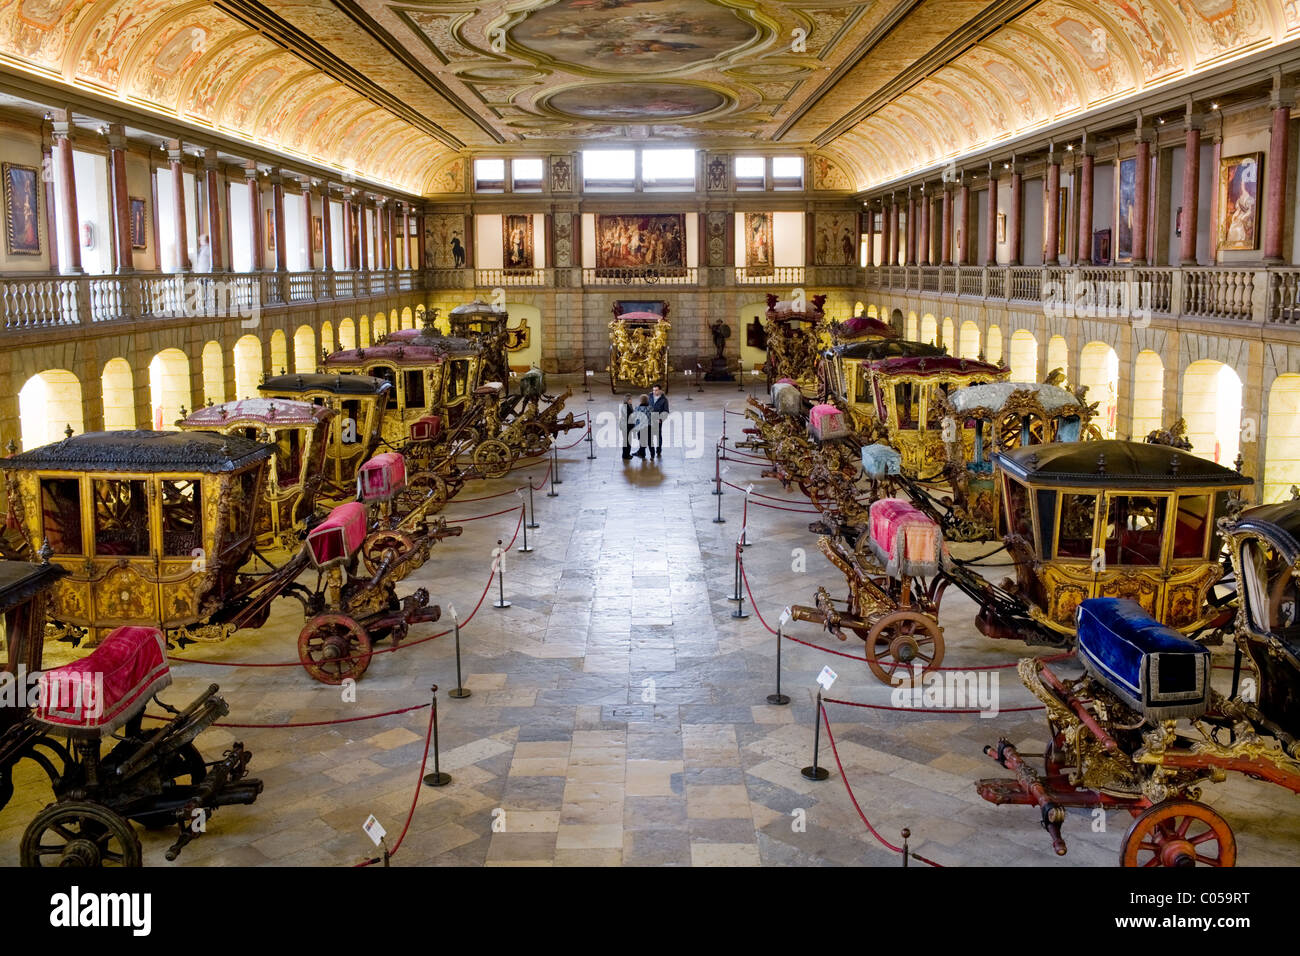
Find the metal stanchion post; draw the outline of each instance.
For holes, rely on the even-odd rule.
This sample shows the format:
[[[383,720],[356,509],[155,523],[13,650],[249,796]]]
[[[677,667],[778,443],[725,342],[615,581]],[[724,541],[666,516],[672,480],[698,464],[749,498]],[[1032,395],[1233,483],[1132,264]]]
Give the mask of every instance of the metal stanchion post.
[[[720,443],[715,446],[715,490],[711,493],[714,495],[722,495],[720,473],[719,469],[721,459],[719,455],[721,445]]]
[[[510,607],[511,603],[504,598],[504,581],[505,549],[502,548],[503,541],[498,538],[495,556],[497,563],[495,570],[498,576],[499,590],[499,600],[492,605],[496,608],[501,609]]]
[[[683,373],[686,380],[684,390],[686,393],[686,401],[694,401],[690,393],[689,386],[693,377],[692,371],[684,368]]]
[[[742,531],[740,539],[740,544],[747,547],[751,544],[748,540],[747,535],[747,518],[748,506],[753,487],[751,482],[746,488],[742,514]]]
[[[432,685],[432,714],[434,771],[423,777],[423,784],[433,787],[445,786],[451,782],[451,776],[439,770],[439,755],[437,705],[437,685]]]
[[[823,710],[822,693],[819,688],[816,700],[815,727],[814,750],[812,765],[801,769],[801,774],[807,779],[820,781],[829,778],[829,772],[818,765],[821,718]]]
[[[558,461],[558,443],[554,442],[552,444],[553,457],[552,464],[552,478],[553,484],[559,484],[564,482],[558,475],[559,466]]]
[[[902,853],[902,865],[905,869],[909,864],[910,849],[909,846],[910,828],[902,828],[901,835],[903,840]]]
[[[587,457],[588,460],[593,460],[597,458],[594,449],[594,443],[590,417],[588,420],[586,440],[589,446],[589,453]]]
[[[788,622],[791,616],[790,608],[786,607],[780,617],[776,634],[777,640],[776,669],[776,692],[767,696],[767,702],[774,705],[785,705],[790,703],[790,697],[781,692],[781,665],[784,624]]]
[[[590,390],[590,378],[594,375],[594,371],[590,370],[585,370],[584,379],[584,390],[587,394],[587,402],[592,402],[594,399]]]
[[[558,493],[555,489],[556,480],[555,475],[556,464],[555,459],[554,446],[552,446],[553,450],[553,455],[550,470],[551,490],[547,493],[547,497],[557,497]]]
[[[527,535],[528,529],[528,524],[524,521],[523,528],[523,543],[521,547],[517,549],[520,553],[531,553],[534,549],[528,543],[528,539]],[[517,489],[516,493],[521,502],[521,507],[523,507],[523,489]]]
[[[528,486],[529,495],[528,510],[529,515],[525,526],[531,529],[536,529],[541,526],[535,520],[535,510],[533,496],[534,487],[531,484],[531,479],[528,479]]]
[[[717,502],[718,506],[717,511],[717,516],[713,519],[713,523],[725,523],[725,519],[722,517],[721,510],[721,474],[726,472],[729,469],[723,469],[718,475]]]
[[[457,686],[448,693],[450,697],[456,699],[463,699],[471,696],[471,691],[463,686],[461,667],[460,624],[458,615],[453,605],[449,605],[448,610],[453,622],[453,629],[456,663]]]
[[[734,619],[747,619],[749,615],[744,610],[744,596],[741,588],[743,575],[743,560],[741,556],[742,548],[738,542],[736,553],[736,567],[735,571],[736,581],[736,595],[734,600],[738,603],[731,616]]]

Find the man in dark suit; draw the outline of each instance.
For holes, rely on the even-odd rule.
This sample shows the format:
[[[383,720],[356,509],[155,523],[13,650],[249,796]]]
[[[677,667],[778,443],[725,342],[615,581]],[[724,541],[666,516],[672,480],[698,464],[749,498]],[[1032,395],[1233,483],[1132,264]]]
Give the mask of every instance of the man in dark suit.
[[[632,457],[631,448],[631,438],[635,425],[633,420],[635,409],[632,404],[630,395],[624,395],[624,401],[619,410],[619,417],[623,439],[622,459],[628,460]]]
[[[669,410],[669,406],[667,398],[659,384],[655,384],[652,389],[649,407],[651,415],[651,425],[650,456],[653,460],[656,456],[662,459],[662,429],[663,421]]]

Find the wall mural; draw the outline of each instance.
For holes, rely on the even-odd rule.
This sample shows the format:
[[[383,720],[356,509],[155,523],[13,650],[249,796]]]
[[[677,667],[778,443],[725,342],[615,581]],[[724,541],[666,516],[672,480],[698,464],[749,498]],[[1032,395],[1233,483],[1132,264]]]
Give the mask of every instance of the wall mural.
[[[727,97],[714,89],[679,83],[611,83],[590,84],[557,92],[544,101],[546,108],[563,115],[583,119],[622,122],[638,122],[685,118],[715,111],[730,102]]]
[[[1253,250],[1258,248],[1259,209],[1258,204],[1258,183],[1263,161],[1263,153],[1257,153],[1221,158],[1219,174],[1219,202],[1218,245],[1221,250]]]
[[[748,274],[759,276],[773,274],[773,217],[771,213],[764,212],[752,213],[747,212],[744,216],[745,230],[745,263]]]
[[[441,269],[464,268],[466,264],[466,241],[465,216],[458,214],[431,214],[426,216],[426,268],[437,268]]]
[[[839,266],[856,265],[858,257],[858,220],[857,213],[816,213],[814,217],[814,261],[815,265]]]
[[[596,219],[597,268],[640,268],[650,266],[660,266],[670,268],[686,268],[686,242],[685,213],[639,215],[613,215],[597,214]]]
[[[504,215],[503,232],[503,265],[506,270],[530,270],[534,268],[534,223],[532,215]]]

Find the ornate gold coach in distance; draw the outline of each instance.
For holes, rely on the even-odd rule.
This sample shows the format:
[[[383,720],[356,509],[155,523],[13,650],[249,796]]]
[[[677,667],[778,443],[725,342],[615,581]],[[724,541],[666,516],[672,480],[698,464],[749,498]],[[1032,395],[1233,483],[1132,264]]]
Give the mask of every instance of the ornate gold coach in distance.
[[[942,469],[947,459],[945,439],[960,439],[968,455],[974,447],[974,431],[960,421],[954,422],[955,432],[946,436],[944,423],[946,395],[955,390],[973,385],[1005,380],[1010,374],[1009,368],[975,360],[941,355],[888,358],[866,363],[865,367],[873,398],[877,420],[884,430],[887,443],[901,452],[903,472],[917,477],[932,477]]]
[[[471,406],[473,391],[482,382],[483,356],[478,345],[466,338],[440,337],[431,345],[397,342],[365,348],[338,351],[325,358],[325,374],[340,373],[370,376],[392,384],[394,394],[382,418],[382,440],[397,448],[409,440],[411,424],[430,416],[438,416],[441,429],[454,428]]]
[[[896,338],[877,337],[838,343],[821,351],[818,360],[818,397],[823,401],[844,406],[853,418],[854,430],[868,436],[877,420],[875,399],[870,372],[871,363],[887,358],[944,356],[947,352],[940,346]]]
[[[357,469],[374,454],[380,440],[384,414],[393,396],[393,382],[371,376],[337,373],[288,374],[269,378],[258,387],[261,397],[290,399],[325,406],[337,414],[331,419],[325,456],[324,477],[319,493],[322,497],[335,502],[353,499]]]
[[[210,431],[270,443],[276,448],[267,470],[266,484],[259,496],[256,525],[259,549],[296,550],[308,519],[314,512],[318,488],[323,481],[332,420],[337,415],[331,408],[287,399],[254,398],[200,408],[178,423],[182,431]]]
[[[1007,526],[1006,546],[1016,565],[1017,589],[1033,621],[1059,634],[1074,635],[1076,607],[1090,597],[1130,598],[1163,624],[1188,634],[1209,625],[1220,612],[1207,608],[1207,593],[1222,575],[1221,542],[1215,520],[1227,510],[1229,493],[1251,486],[1253,480],[1216,463],[1168,446],[1115,440],[1039,444],[993,457]],[[982,632],[998,622],[976,621]]]
[[[69,572],[53,587],[49,618],[77,633],[84,627],[98,637],[121,625],[152,625],[167,631],[218,621],[225,611],[237,611],[225,599],[233,592],[237,573],[248,559],[255,544],[254,519],[273,447],[236,436],[209,432],[117,431],[84,434],[0,460],[10,501],[17,501],[19,522],[35,552],[48,542],[52,561]]]
[[[608,324],[610,345],[610,385],[612,394],[619,385],[648,389],[656,383],[666,385],[669,372],[668,336],[671,326],[667,319],[670,307],[664,302],[642,302],[632,303],[616,302],[613,307],[614,319]]]
[[[765,327],[767,335],[767,356],[764,366],[768,388],[785,377],[795,383],[805,395],[813,395],[817,385],[817,360],[825,326],[825,317],[822,308],[826,295],[815,295],[804,305],[797,308],[795,302],[780,301],[776,294],[768,294]]]

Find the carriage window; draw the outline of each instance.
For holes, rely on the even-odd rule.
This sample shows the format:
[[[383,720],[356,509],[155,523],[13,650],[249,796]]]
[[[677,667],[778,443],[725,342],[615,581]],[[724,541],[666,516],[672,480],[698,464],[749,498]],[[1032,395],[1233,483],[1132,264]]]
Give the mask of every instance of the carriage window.
[[[920,417],[920,388],[910,383],[901,383],[894,386],[898,425],[901,429],[917,429]]]
[[[145,480],[95,479],[92,484],[92,491],[95,527],[95,555],[147,556],[150,552],[149,513]]]
[[[450,403],[465,395],[469,389],[469,360],[456,360],[451,363],[450,374],[446,391],[446,401]]]
[[[424,374],[422,369],[405,371],[405,408],[424,408],[426,404]]]
[[[390,383],[395,386],[396,382],[396,374],[393,368],[385,366],[378,366],[370,370],[369,374],[374,377]]]
[[[191,480],[165,480],[161,482],[162,506],[163,556],[191,556],[194,551],[202,547],[201,489],[199,482]]]
[[[277,481],[281,489],[298,485],[301,469],[302,435],[298,429],[286,429],[277,434],[276,447],[276,469]]]
[[[1179,496],[1174,536],[1173,557],[1177,559],[1201,559],[1205,558],[1206,542],[1206,526],[1210,518],[1211,495],[1207,495]]]
[[[257,503],[257,494],[256,483],[258,471],[254,469],[235,476],[229,492],[229,503],[227,527],[228,537],[226,545],[243,540],[251,530],[251,519]]]
[[[1096,512],[1096,496],[1088,494],[1067,493],[1061,495],[1057,551],[1057,557],[1078,558],[1086,559],[1092,557],[1094,525]]]
[[[43,534],[56,554],[83,554],[81,517],[80,484],[78,479],[68,479],[44,479],[40,481],[43,519]]]
[[[351,444],[360,441],[361,421],[361,404],[359,400],[349,400],[341,402],[341,415],[338,421],[342,444]]]
[[[1005,519],[1008,534],[1022,537],[1032,541],[1032,519],[1028,503],[1028,489],[1018,482],[1007,478],[1006,483],[1007,505]]]
[[[1039,555],[1047,555],[1051,553],[1051,536],[1055,527],[1056,515],[1057,492],[1053,490],[1040,490],[1036,492],[1039,525],[1041,537],[1038,549]]]
[[[1163,497],[1118,495],[1108,497],[1105,545],[1105,559],[1108,563],[1149,566],[1160,564],[1163,532],[1168,499]]]

